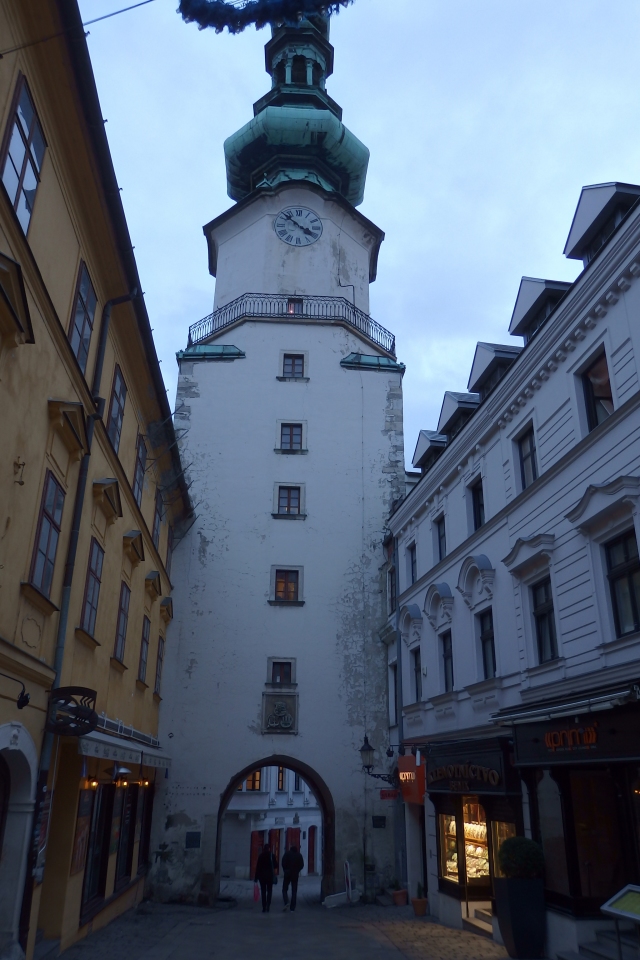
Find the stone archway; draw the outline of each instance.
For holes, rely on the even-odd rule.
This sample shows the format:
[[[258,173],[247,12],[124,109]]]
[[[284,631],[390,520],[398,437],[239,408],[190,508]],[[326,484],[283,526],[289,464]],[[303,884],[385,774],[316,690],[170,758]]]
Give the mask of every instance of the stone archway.
[[[252,763],[236,773],[222,794],[218,811],[216,838],[214,888],[216,896],[220,888],[221,872],[222,828],[223,818],[231,799],[235,794],[238,786],[254,771],[261,768],[282,766],[298,774],[306,781],[317,800],[321,810],[323,823],[322,852],[322,870],[321,895],[322,899],[335,892],[335,806],[330,792],[325,782],[310,766],[299,760],[283,754],[275,754]]]

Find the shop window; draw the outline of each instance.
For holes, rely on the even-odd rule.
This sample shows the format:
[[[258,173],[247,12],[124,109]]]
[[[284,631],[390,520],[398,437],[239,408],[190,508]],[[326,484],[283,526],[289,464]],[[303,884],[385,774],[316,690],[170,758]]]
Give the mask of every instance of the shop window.
[[[80,269],[74,304],[71,325],[69,332],[69,340],[74,354],[84,375],[86,370],[89,348],[94,323],[97,300],[86,266],[83,262]]]
[[[114,658],[120,662],[124,662],[124,655],[128,622],[128,616],[131,591],[126,583],[122,580],[120,594],[117,623],[116,636],[114,647]]]
[[[554,609],[550,578],[547,578],[531,587],[533,613],[535,624],[539,663],[543,663],[557,659],[558,655]]]
[[[104,551],[93,537],[91,543],[81,622],[81,628],[90,636],[94,637],[104,555]]]
[[[458,847],[455,814],[439,814],[439,824],[440,876],[444,879],[459,883]]]
[[[518,447],[520,464],[521,486],[523,491],[532,484],[538,477],[538,472],[536,454],[535,438],[533,428],[531,428],[518,440]]]
[[[144,616],[139,660],[138,679],[144,684],[146,679],[148,656],[149,649],[150,629],[151,625],[148,617]]]
[[[463,797],[463,813],[466,878],[469,885],[482,885],[489,882],[490,874],[487,832],[487,822],[485,812],[477,797]]]
[[[495,821],[491,821],[491,831],[493,858],[493,873],[494,877],[503,878],[505,875],[500,867],[498,855],[500,847],[505,840],[516,835],[516,827],[514,823]]]
[[[49,598],[52,583],[57,547],[61,530],[61,522],[65,496],[63,489],[49,470],[46,475],[38,525],[35,547],[30,578],[30,582],[45,596]]]
[[[484,679],[491,679],[496,677],[496,661],[494,631],[492,610],[491,608],[478,615],[478,621],[483,664]]]
[[[25,78],[21,76],[17,93],[15,111],[11,119],[10,131],[7,135],[6,153],[3,158],[2,181],[23,230],[26,235],[32,213],[39,182],[46,144],[42,130]]]
[[[627,883],[623,852],[617,787],[609,771],[585,770],[572,770],[570,774],[570,785],[581,892],[583,897],[598,898],[599,902],[609,898]]]
[[[558,785],[551,776],[549,771],[545,770],[537,786],[537,801],[539,821],[540,837],[545,859],[545,885],[548,890],[565,895],[569,894],[569,886],[561,796]]]
[[[419,647],[412,652],[412,661],[414,684],[414,698],[416,703],[422,702],[422,679],[421,652]]]
[[[304,355],[296,354],[284,354],[283,363],[283,377],[290,379],[304,378]]]
[[[107,432],[116,453],[119,449],[127,392],[126,385],[120,367],[116,365],[109,408],[109,412],[107,422]]]
[[[155,694],[160,695],[161,687],[162,674],[164,658],[165,642],[164,638],[160,635],[158,642],[158,648],[156,666],[156,671],[154,689]]]
[[[603,351],[582,376],[585,398],[588,426],[590,431],[603,422],[614,412],[611,382],[607,362],[606,355]]]
[[[452,636],[451,631],[447,631],[440,636],[443,665],[444,686],[445,692],[452,692],[454,688],[453,654],[452,645]]]
[[[640,562],[635,531],[630,531],[606,545],[608,575],[617,637],[640,631]]]
[[[116,818],[119,814],[120,819],[115,878],[115,889],[117,890],[128,884],[131,877],[132,869],[133,850],[135,835],[135,817],[138,788],[137,784],[130,785],[117,788],[114,806],[114,832]]]
[[[114,787],[110,784],[100,784],[95,790],[87,855],[82,898],[83,908],[104,897],[111,833],[111,817],[113,805]]]
[[[134,472],[133,493],[137,504],[140,507],[142,499],[147,458],[147,450],[145,441],[143,436],[139,434],[136,451],[136,458]]]

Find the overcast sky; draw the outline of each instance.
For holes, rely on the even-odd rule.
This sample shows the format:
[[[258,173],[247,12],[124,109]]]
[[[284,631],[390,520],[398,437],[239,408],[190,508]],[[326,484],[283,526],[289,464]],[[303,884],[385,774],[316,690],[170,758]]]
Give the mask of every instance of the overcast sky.
[[[385,230],[377,280],[371,289],[371,315],[396,335],[398,358],[405,363],[405,446],[410,463],[419,428],[435,429],[445,389],[466,390],[476,341],[521,343],[506,333],[521,276],[574,280],[582,265],[561,255],[582,185],[613,180],[640,183],[640,127],[638,121],[640,6],[636,0],[358,0],[331,20],[336,68],[327,90],[344,108],[344,122],[372,151],[362,213]],[[185,346],[188,326],[211,311],[215,281],[209,276],[202,225],[228,208],[222,141],[252,118],[252,103],[270,88],[262,51],[269,33],[250,29],[235,37],[185,24],[176,13],[177,0],[158,0],[91,27],[88,39],[114,161],[170,400],[174,400],[177,371],[174,352]],[[126,0],[79,0],[85,21],[125,5]]]

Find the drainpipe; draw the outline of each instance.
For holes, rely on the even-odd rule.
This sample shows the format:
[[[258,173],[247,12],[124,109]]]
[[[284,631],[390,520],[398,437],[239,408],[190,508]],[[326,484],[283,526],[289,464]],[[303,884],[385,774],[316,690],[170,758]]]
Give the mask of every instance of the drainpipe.
[[[398,731],[398,747],[399,755],[404,755],[403,741],[404,737],[403,710],[403,673],[402,650],[402,640],[400,628],[399,579],[399,568],[398,539],[394,536],[394,562],[396,586],[396,603],[395,618],[397,662],[396,683],[398,708],[396,719]],[[406,884],[407,879],[406,836],[405,809],[404,802],[401,799],[401,831],[402,841],[399,853],[401,862],[402,881]]]
[[[102,418],[105,402],[99,395],[112,307],[134,299],[138,295],[135,288],[129,294],[107,301],[103,308],[97,354],[92,387],[92,396],[96,409],[88,418],[87,429],[87,450],[81,462],[77,483],[70,537],[67,551],[54,658],[55,677],[52,683],[52,689],[59,687],[63,662],[68,623],[70,600],[88,475],[95,421]],[[53,733],[45,732],[41,752],[33,821],[34,829],[29,853],[20,923],[20,941],[24,949],[28,935],[34,879],[41,883],[44,870],[44,859],[39,865],[36,861],[42,807],[46,793],[54,741]]]

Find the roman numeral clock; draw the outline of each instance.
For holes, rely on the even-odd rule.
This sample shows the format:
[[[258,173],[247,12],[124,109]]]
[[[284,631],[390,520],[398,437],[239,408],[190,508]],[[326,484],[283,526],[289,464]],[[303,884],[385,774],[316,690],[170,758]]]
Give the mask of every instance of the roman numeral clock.
[[[323,231],[322,222],[314,212],[304,207],[282,209],[275,219],[274,224],[275,232],[282,241],[292,246],[307,246],[317,241],[321,236]]]

